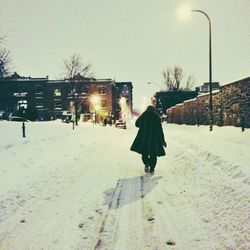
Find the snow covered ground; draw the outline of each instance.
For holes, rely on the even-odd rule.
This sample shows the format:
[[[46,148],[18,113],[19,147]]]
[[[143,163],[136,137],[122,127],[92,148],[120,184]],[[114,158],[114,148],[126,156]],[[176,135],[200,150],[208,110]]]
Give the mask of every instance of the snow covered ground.
[[[249,218],[250,198],[249,194],[250,176],[249,170],[250,158],[250,131],[241,132],[239,128],[227,127],[214,127],[214,132],[209,132],[206,126],[199,127],[182,125],[164,124],[164,130],[168,145],[166,157],[159,157],[155,175],[145,174],[139,155],[128,150],[137,132],[136,128],[131,123],[127,130],[88,124],[81,124],[73,131],[71,125],[61,123],[60,121],[27,123],[27,138],[21,138],[21,123],[0,121],[0,250],[28,250],[52,249],[65,250],[116,249],[122,250],[165,249],[196,250],[225,249],[229,250],[250,249],[250,228]]]

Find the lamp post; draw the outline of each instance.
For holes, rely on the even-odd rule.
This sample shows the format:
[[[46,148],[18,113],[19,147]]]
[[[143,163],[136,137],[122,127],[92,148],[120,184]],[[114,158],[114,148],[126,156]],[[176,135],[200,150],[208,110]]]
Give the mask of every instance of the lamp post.
[[[211,30],[211,21],[208,15],[203,11],[195,9],[194,9],[190,11],[192,12],[196,12],[201,13],[207,18],[209,26],[209,101],[210,119],[210,131],[214,130],[213,129],[213,109],[212,92],[212,53]]]

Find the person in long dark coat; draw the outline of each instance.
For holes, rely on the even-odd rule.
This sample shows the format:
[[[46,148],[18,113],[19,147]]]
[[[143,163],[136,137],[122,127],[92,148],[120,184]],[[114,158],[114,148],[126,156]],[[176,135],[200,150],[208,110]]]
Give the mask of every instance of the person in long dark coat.
[[[164,147],[168,146],[165,141],[164,135],[161,123],[161,120],[159,116],[155,111],[153,106],[148,106],[146,110],[142,114],[136,121],[135,125],[139,128],[137,135],[130,149],[132,151],[134,151],[142,155],[142,160],[145,166],[145,172],[149,171],[153,174],[157,161],[157,156],[164,156],[165,152]]]

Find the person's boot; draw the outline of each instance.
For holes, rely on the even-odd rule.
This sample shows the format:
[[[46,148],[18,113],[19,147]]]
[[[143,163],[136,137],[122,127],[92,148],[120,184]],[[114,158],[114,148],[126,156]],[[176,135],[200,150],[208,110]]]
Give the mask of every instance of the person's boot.
[[[145,165],[144,171],[147,172],[149,172],[149,166]]]
[[[149,171],[152,175],[154,172],[154,168],[151,168],[151,166]]]

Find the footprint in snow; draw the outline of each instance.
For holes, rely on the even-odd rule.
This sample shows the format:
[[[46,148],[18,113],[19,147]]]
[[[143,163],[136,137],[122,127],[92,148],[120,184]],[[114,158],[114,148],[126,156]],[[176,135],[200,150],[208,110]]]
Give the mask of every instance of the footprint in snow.
[[[85,223],[81,223],[77,226],[80,228],[83,228],[84,224]]]
[[[204,223],[208,223],[210,221],[208,220],[203,218],[202,220]]]
[[[155,219],[152,217],[151,216],[148,220],[149,222],[153,222]]]
[[[99,214],[102,214],[103,213],[101,209],[95,209],[95,212]]]
[[[165,243],[168,245],[173,246],[177,244],[173,241],[169,240]]]

